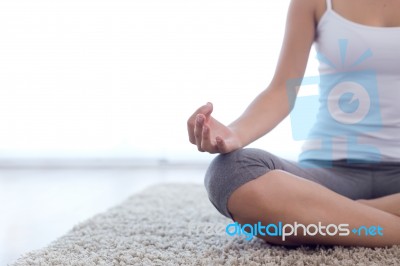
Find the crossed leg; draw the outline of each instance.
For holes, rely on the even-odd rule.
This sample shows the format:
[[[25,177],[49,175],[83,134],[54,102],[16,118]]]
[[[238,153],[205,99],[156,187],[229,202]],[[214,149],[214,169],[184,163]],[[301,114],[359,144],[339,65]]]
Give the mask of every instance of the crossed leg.
[[[304,236],[301,232],[296,236],[289,236],[285,242],[279,237],[264,236],[263,239],[273,244],[292,245],[311,244],[353,246],[380,247],[395,245],[400,245],[400,218],[395,206],[399,199],[399,194],[374,200],[363,200],[355,201],[334,192],[321,185],[281,170],[272,170],[264,175],[243,185],[233,192],[228,201],[228,208],[234,219],[241,224],[253,224],[259,222],[266,224],[279,222],[292,224],[296,222],[304,225],[321,223],[326,225],[331,224],[349,224],[349,229],[362,227],[379,226],[383,228],[383,236],[378,236],[349,234],[348,236],[324,236],[320,234],[313,236]]]
[[[367,200],[366,199],[358,200],[357,201],[361,203],[381,210],[395,215],[400,217],[400,193],[396,193],[398,194],[395,194],[379,198]]]

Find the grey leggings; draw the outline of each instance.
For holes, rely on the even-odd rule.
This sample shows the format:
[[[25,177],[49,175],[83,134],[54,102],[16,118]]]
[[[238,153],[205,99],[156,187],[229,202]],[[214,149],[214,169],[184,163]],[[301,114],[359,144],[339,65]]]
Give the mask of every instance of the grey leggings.
[[[348,163],[347,160],[333,161],[333,162],[313,160],[314,161],[304,161],[300,163],[289,161],[278,157],[265,151],[257,149],[241,149],[228,154],[218,155],[212,162],[207,171],[205,179],[205,185],[210,200],[220,213],[228,217],[232,218],[227,208],[227,203],[230,196],[235,190],[246,183],[259,177],[272,170],[283,170],[303,178],[313,181],[326,187],[335,192],[352,199],[371,199],[397,193],[400,193],[400,162],[360,163]]]

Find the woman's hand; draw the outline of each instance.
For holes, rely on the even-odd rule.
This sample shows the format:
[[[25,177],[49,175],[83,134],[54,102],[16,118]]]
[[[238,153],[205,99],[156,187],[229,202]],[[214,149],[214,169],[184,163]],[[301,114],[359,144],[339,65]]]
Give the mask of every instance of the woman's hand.
[[[241,144],[239,139],[233,130],[219,122],[211,116],[212,110],[213,112],[213,107],[211,103],[207,103],[207,104],[199,108],[189,119],[187,123],[190,142],[198,147],[198,150],[202,152],[217,153],[228,153],[237,149],[241,148]]]

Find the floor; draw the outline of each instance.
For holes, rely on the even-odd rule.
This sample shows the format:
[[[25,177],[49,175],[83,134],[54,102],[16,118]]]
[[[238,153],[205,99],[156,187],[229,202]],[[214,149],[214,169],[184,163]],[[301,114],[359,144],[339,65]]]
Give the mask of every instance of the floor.
[[[25,252],[43,247],[67,232],[76,224],[123,201],[131,195],[153,184],[165,182],[178,182],[203,183],[203,176],[206,168],[205,164],[195,166],[164,166],[149,168],[80,169],[0,169],[0,265],[6,265],[12,262]]]

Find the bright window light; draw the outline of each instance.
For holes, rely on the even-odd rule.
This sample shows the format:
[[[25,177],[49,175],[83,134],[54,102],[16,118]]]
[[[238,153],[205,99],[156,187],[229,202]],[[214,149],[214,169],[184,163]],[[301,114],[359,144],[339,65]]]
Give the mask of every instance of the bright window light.
[[[0,2],[0,158],[96,158],[100,157],[165,159],[170,161],[191,160],[209,160],[211,155],[199,153],[188,141],[186,129],[186,120],[198,107],[209,101],[214,103],[216,118],[227,124],[241,114],[254,97],[268,86],[274,72],[283,36],[288,0],[276,1],[249,0],[245,1],[211,0],[202,1],[186,0],[163,1],[159,0],[134,1],[122,0],[78,0],[68,1],[52,0],[38,1],[17,0]],[[295,158],[301,144],[292,140],[289,121],[285,120],[278,128],[252,146],[263,148],[282,156]]]

